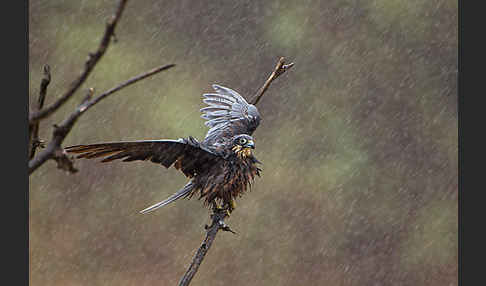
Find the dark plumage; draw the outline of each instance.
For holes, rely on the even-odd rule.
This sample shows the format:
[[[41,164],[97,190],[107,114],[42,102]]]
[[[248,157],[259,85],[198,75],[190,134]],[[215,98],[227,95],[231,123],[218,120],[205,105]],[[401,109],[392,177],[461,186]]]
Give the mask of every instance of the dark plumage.
[[[146,160],[163,165],[167,168],[173,166],[184,173],[190,180],[183,188],[165,200],[149,207],[140,212],[145,213],[161,207],[182,197],[191,197],[199,194],[199,199],[204,198],[205,204],[210,205],[214,204],[218,207],[224,207],[231,212],[234,208],[234,199],[247,191],[256,175],[260,176],[260,169],[255,165],[260,162],[254,157],[251,151],[255,146],[251,135],[259,125],[260,116],[256,107],[247,103],[243,97],[231,89],[217,85],[212,85],[216,93],[204,94],[204,102],[209,106],[201,109],[203,113],[202,118],[206,119],[205,123],[210,129],[203,141],[199,142],[192,137],[186,139],[170,140],[150,140],[79,145],[65,148],[68,152],[78,153],[77,158],[94,158],[103,157],[102,163],[120,159],[125,162],[129,161]]]

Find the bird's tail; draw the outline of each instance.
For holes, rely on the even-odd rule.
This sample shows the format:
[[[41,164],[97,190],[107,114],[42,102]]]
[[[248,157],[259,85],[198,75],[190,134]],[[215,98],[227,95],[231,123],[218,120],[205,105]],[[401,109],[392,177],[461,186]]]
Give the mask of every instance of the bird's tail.
[[[188,182],[182,189],[175,193],[165,200],[155,204],[141,211],[139,212],[143,214],[153,211],[170,203],[182,197],[187,195],[193,190],[193,186],[192,182]]]

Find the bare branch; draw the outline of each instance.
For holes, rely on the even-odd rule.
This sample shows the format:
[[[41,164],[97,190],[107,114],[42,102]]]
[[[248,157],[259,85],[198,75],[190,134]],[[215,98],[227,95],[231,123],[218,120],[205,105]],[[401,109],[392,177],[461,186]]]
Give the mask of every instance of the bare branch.
[[[61,148],[61,144],[70,131],[77,120],[84,112],[106,97],[126,87],[150,76],[175,66],[174,64],[171,64],[158,67],[142,74],[134,77],[110,89],[96,97],[92,97],[92,95],[86,96],[82,103],[78,106],[74,112],[59,125],[54,126],[53,138],[49,143],[47,147],[34,158],[29,161],[29,175],[31,174],[39,167],[49,159],[56,159],[58,162],[58,166],[63,166],[64,169],[71,171],[76,170],[70,167],[65,161],[68,158]],[[93,93],[95,89],[90,89],[89,92]]]
[[[43,142],[39,139],[38,135],[39,129],[39,121],[29,125],[29,159],[32,159],[34,157],[37,147],[42,146]],[[37,104],[35,110],[38,111],[42,109],[44,104],[45,96],[46,96],[47,88],[51,80],[50,68],[49,65],[45,65],[43,69],[43,77],[41,81],[39,95]]]
[[[274,70],[262,87],[259,90],[255,96],[253,101],[252,104],[255,105],[257,104],[263,95],[270,85],[273,80],[274,80],[289,69],[295,64],[293,63],[285,64],[285,58],[281,57],[278,62]]]
[[[198,269],[210,248],[219,230],[227,231],[235,233],[223,222],[227,215],[226,211],[219,209],[213,209],[213,214],[211,215],[212,223],[210,227],[206,226],[206,236],[203,242],[197,251],[189,267],[180,281],[178,285],[181,286],[187,286],[191,281],[198,270]]]
[[[98,96],[91,101],[89,103],[87,107],[88,108],[95,104],[109,95],[125,87],[135,83],[138,81],[142,80],[155,74],[173,67],[176,65],[174,64],[168,64],[170,65],[166,65],[155,68],[137,76],[133,77],[128,80],[109,90]]]
[[[40,120],[49,116],[66,102],[79,88],[85,81],[100,59],[106,51],[114,34],[115,28],[121,16],[126,4],[127,0],[120,0],[116,12],[107,23],[105,31],[98,48],[95,53],[90,53],[87,61],[86,61],[84,69],[78,78],[73,81],[65,94],[61,96],[58,100],[51,105],[30,115],[29,118],[30,125]]]

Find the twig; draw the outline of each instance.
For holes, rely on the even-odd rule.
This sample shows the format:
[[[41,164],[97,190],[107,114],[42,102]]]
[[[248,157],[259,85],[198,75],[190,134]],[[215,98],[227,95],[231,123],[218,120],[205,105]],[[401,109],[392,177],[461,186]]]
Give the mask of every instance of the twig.
[[[38,135],[39,131],[39,121],[29,125],[29,159],[32,159],[34,157],[37,147],[42,146],[43,142],[39,139]],[[45,65],[43,69],[43,73],[44,75],[41,81],[39,95],[37,104],[35,110],[38,111],[42,109],[44,104],[47,88],[51,80],[50,68],[49,65]]]
[[[34,158],[29,161],[29,175],[33,173],[40,166],[49,159],[55,159],[58,163],[58,167],[75,173],[74,167],[72,167],[72,163],[68,158],[66,152],[61,148],[61,144],[70,131],[77,120],[84,112],[106,97],[118,91],[123,88],[135,83],[150,76],[175,66],[174,64],[171,64],[158,67],[142,74],[134,77],[110,89],[96,97],[92,97],[93,89],[90,90],[91,95],[86,97],[80,105],[59,125],[55,125],[52,139],[44,150],[41,152]],[[67,163],[66,160],[67,158],[71,164]]]
[[[224,220],[227,216],[226,211],[219,209],[213,209],[213,213],[211,216],[212,220],[212,224],[208,227],[206,225],[206,236],[203,242],[197,251],[189,267],[180,281],[178,285],[181,286],[187,286],[191,281],[198,270],[198,269],[210,248],[219,230],[228,231],[237,234],[228,227],[224,222]]]
[[[95,104],[109,95],[125,87],[135,83],[138,81],[142,80],[155,74],[173,67],[176,65],[174,64],[170,64],[168,65],[160,66],[137,76],[133,77],[117,86],[112,88],[100,95],[93,99],[92,101],[88,102],[88,104],[87,108],[88,108]]]
[[[259,90],[255,96],[253,101],[252,104],[255,105],[257,104],[263,95],[270,85],[273,80],[274,80],[289,69],[295,64],[293,63],[285,64],[285,58],[281,57],[278,62],[274,70],[262,87]]]
[[[32,124],[40,120],[49,116],[66,102],[79,88],[85,81],[100,59],[106,51],[110,43],[114,33],[115,28],[121,16],[126,4],[127,0],[120,0],[116,11],[106,25],[105,31],[98,48],[95,53],[90,53],[88,59],[85,64],[84,69],[78,78],[77,78],[71,83],[70,87],[65,94],[61,96],[58,100],[51,105],[30,115],[29,118],[29,124]]]

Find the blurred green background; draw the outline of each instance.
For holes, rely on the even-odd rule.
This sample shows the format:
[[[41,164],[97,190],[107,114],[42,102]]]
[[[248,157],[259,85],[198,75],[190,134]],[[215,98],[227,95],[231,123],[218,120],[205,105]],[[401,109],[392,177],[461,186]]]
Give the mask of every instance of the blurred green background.
[[[49,140],[53,123],[59,123],[82,99],[91,86],[98,94],[128,78],[162,64],[176,63],[176,67],[129,87],[99,103],[80,119],[62,146],[110,141],[185,137],[191,135],[202,140],[207,130],[200,116],[202,93],[210,91],[212,82],[228,86],[250,99],[266,79],[281,55],[296,63],[293,69],[274,82],[258,106],[264,120],[254,134],[257,158],[263,162],[263,173],[250,192],[237,201],[237,209],[226,222],[240,234],[220,233],[191,285],[458,285],[458,133],[457,100],[458,2],[450,0],[288,1],[129,1],[116,31],[118,42],[112,44],[81,90],[55,115],[41,123],[41,138]],[[74,163],[80,171],[72,176],[57,169],[55,162],[49,161],[29,177],[30,285],[176,285],[203,239],[209,212],[197,199],[183,200],[148,215],[139,215],[138,211],[169,196],[187,181],[179,171],[144,162],[100,164],[96,161],[79,160]],[[50,1],[30,0],[29,4],[30,102],[36,101],[44,63],[51,66],[52,78],[45,105],[57,99],[80,72],[89,52],[94,52],[104,31],[105,23],[117,7],[116,1]]]

